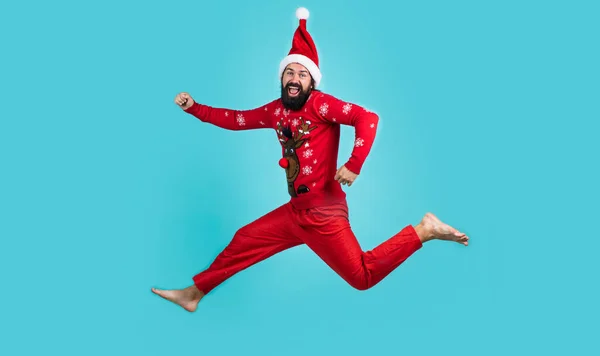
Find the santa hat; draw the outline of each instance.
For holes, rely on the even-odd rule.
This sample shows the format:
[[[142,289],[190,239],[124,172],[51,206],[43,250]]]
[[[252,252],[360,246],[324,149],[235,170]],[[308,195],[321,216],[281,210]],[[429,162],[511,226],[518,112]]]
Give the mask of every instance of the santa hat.
[[[309,16],[309,11],[305,8],[300,7],[296,11],[296,16],[299,20],[299,25],[294,34],[291,49],[286,57],[280,62],[279,71],[280,78],[287,65],[291,63],[297,63],[302,65],[308,69],[315,82],[315,87],[318,86],[321,80],[322,76],[318,66],[318,56],[316,47],[311,37],[306,28],[306,21]]]

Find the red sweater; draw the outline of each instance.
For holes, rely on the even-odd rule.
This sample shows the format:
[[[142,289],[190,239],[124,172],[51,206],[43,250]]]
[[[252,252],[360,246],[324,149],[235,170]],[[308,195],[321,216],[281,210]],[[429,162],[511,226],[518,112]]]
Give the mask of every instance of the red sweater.
[[[334,178],[338,168],[337,162],[340,134],[340,125],[352,125],[355,129],[355,142],[351,156],[344,164],[347,169],[359,175],[374,142],[379,119],[377,115],[356,104],[346,102],[319,91],[313,91],[304,107],[297,111],[291,111],[284,108],[281,99],[274,100],[260,107],[249,110],[235,110],[223,108],[217,108],[195,103],[185,111],[204,122],[230,130],[273,129],[282,148],[282,158],[279,163],[285,173],[288,192],[291,197],[291,203],[299,210],[338,202],[344,200],[346,196],[339,183]]]

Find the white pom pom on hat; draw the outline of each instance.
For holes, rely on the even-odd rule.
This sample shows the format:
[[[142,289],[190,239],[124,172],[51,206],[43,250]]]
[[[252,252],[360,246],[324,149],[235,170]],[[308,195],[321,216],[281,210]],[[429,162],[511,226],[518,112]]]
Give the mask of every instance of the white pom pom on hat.
[[[301,20],[305,20],[309,18],[309,12],[306,8],[302,7],[301,7],[296,10],[296,17]]]

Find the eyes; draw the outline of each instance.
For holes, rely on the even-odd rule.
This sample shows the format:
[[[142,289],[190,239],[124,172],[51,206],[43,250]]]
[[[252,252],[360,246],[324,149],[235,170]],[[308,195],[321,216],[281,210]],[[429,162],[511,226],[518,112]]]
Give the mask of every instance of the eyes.
[[[308,76],[309,75],[305,72],[301,72],[299,75],[301,79],[306,79]],[[291,78],[294,76],[294,72],[288,70],[286,73],[287,76]]]

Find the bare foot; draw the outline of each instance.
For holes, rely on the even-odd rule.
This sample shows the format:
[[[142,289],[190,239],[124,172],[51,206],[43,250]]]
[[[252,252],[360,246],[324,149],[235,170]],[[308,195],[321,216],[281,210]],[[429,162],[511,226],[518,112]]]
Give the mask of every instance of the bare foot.
[[[457,242],[466,246],[468,246],[469,237],[465,234],[439,220],[433,213],[426,213],[422,220],[415,228],[422,242],[426,242],[435,239]]]
[[[151,289],[153,293],[180,306],[189,312],[193,312],[197,309],[197,305],[204,295],[201,291],[197,289],[195,285],[191,286],[181,290],[162,290],[154,288]]]

